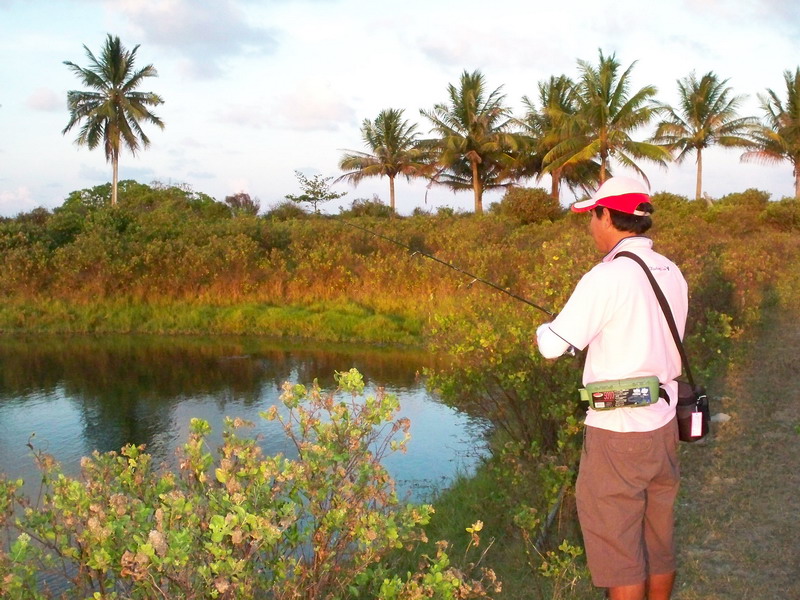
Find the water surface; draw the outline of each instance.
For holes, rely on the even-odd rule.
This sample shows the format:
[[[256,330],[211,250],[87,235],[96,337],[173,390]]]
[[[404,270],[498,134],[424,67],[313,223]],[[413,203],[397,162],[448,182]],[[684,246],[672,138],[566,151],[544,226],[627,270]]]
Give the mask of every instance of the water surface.
[[[260,436],[265,453],[293,452],[279,424],[262,420],[258,413],[277,403],[283,381],[309,384],[317,377],[324,388],[332,389],[334,372],[357,368],[363,374],[372,394],[379,385],[400,398],[400,415],[411,419],[411,440],[406,454],[393,454],[384,461],[402,494],[414,500],[426,500],[434,490],[445,486],[457,472],[470,472],[483,451],[482,436],[483,423],[438,402],[426,390],[418,374],[431,358],[421,352],[390,349],[291,344],[248,338],[149,337],[131,336],[34,337],[0,339],[0,472],[26,480],[26,492],[35,494],[37,477],[27,442],[56,456],[68,474],[77,474],[80,458],[94,451],[119,450],[124,444],[145,444],[157,462],[172,463],[177,448],[187,439],[190,418],[204,418],[213,426],[212,442],[218,442],[224,416],[241,417],[256,422],[252,434]]]

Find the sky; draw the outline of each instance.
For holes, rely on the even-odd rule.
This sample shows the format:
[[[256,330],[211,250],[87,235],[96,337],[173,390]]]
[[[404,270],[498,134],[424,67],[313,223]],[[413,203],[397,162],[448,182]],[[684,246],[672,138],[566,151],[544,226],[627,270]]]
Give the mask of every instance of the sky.
[[[739,113],[760,116],[757,94],[771,88],[785,98],[783,71],[800,66],[800,3],[796,0],[641,0],[546,2],[528,0],[443,2],[438,0],[149,0],[0,0],[0,216],[12,216],[39,207],[58,208],[71,191],[107,183],[112,173],[102,150],[76,146],[77,128],[62,136],[68,117],[66,91],[82,87],[63,61],[87,66],[84,44],[98,56],[108,33],[119,37],[127,49],[139,45],[136,66],[155,65],[159,77],[146,79],[139,90],[156,92],[166,101],[153,111],[165,122],[165,130],[144,126],[152,145],[135,156],[124,150],[120,159],[120,179],[188,185],[219,200],[238,192],[247,192],[267,209],[300,192],[295,170],[310,176],[339,177],[338,163],[346,150],[364,150],[360,123],[387,108],[400,108],[425,137],[431,126],[419,111],[447,101],[447,89],[465,71],[481,70],[490,91],[500,87],[515,116],[523,116],[522,96],[536,97],[538,82],[560,74],[576,77],[578,59],[597,64],[598,50],[615,55],[624,67],[631,65],[633,89],[655,84],[660,102],[677,103],[677,79],[713,71],[744,97]],[[792,166],[740,163],[740,151],[713,148],[704,153],[704,190],[714,198],[753,187],[768,191],[775,200],[793,194]],[[472,194],[398,179],[397,208],[401,214],[447,206],[460,210],[472,210]],[[684,163],[664,169],[641,162],[654,192],[664,190],[693,197],[695,182],[694,155]],[[348,195],[327,205],[328,212],[376,194],[388,204],[388,179],[373,178],[359,184],[335,183],[333,189]],[[484,206],[500,199],[499,191],[485,194]],[[550,189],[549,177],[525,184]],[[576,199],[566,190],[561,200],[565,205]],[[653,131],[641,131],[635,139],[645,139]],[[617,167],[615,174],[631,174]]]

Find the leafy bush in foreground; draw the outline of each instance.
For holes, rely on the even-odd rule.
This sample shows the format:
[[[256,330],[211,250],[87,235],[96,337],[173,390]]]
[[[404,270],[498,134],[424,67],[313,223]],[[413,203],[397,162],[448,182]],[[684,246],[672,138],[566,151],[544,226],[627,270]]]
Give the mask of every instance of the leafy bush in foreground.
[[[361,400],[364,384],[358,371],[337,374],[338,392],[351,396],[344,401],[313,386],[284,384],[283,410],[274,407],[261,416],[280,421],[297,450],[298,458],[264,457],[256,441],[238,436],[234,429],[247,424],[229,420],[216,458],[207,450],[208,423],[194,418],[177,473],[156,469],[142,447],[127,446],[120,451],[83,458],[81,479],[67,478],[50,456],[40,452],[35,455],[43,474],[44,489],[41,504],[36,506],[17,492],[21,483],[0,479],[0,527],[5,526],[11,542],[8,552],[0,552],[0,579],[3,598],[55,598],[40,578],[41,572],[59,573],[69,587],[60,597],[108,599],[197,598],[329,599],[362,596],[376,598],[481,598],[497,586],[490,570],[481,575],[489,587],[450,567],[444,546],[418,570],[400,578],[380,563],[389,553],[411,548],[425,537],[420,527],[429,521],[431,506],[399,505],[392,482],[379,460],[389,451],[403,448],[408,438],[408,419],[394,420],[398,400],[382,393]]]

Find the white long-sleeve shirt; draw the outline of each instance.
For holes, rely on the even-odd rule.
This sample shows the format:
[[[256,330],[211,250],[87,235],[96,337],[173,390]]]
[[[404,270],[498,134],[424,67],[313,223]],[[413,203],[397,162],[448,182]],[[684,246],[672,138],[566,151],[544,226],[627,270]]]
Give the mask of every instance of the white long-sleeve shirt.
[[[590,408],[586,418],[586,425],[619,432],[650,431],[666,425],[674,416],[677,399],[677,385],[674,380],[681,372],[681,358],[651,284],[639,264],[625,257],[614,260],[614,255],[623,250],[637,254],[647,264],[668,301],[679,332],[683,337],[688,307],[688,292],[686,282],[676,265],[652,249],[652,241],[644,236],[623,238],[598,264],[582,277],[564,308],[554,320],[539,327],[536,335],[540,352],[547,358],[554,358],[564,353],[570,345],[580,350],[588,347],[583,376],[584,385],[594,382],[656,375],[672,400],[669,404],[662,399],[650,406],[597,411]]]

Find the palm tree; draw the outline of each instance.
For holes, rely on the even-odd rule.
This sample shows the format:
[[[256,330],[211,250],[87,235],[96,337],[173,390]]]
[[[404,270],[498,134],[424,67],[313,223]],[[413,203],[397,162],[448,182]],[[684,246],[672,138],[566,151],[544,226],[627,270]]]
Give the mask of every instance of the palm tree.
[[[476,215],[483,212],[482,198],[484,190],[496,187],[504,187],[514,176],[515,157],[511,154],[519,149],[522,142],[521,137],[512,131],[515,123],[508,109],[503,103],[505,97],[498,88],[487,94],[483,75],[477,70],[471,73],[464,71],[461,76],[459,87],[448,85],[449,104],[438,103],[430,111],[420,110],[421,114],[432,122],[432,131],[438,134],[439,138],[423,141],[423,146],[431,149],[435,154],[440,170],[433,178],[433,182],[449,186],[454,190],[472,188],[474,196],[474,208]]]
[[[679,102],[677,109],[667,105],[660,108],[666,118],[659,123],[652,141],[664,145],[673,153],[678,152],[673,159],[680,164],[691,152],[696,152],[696,200],[702,197],[702,151],[714,144],[726,147],[752,147],[752,140],[747,136],[755,123],[754,117],[739,117],[736,110],[745,96],[731,96],[731,88],[726,86],[728,79],[721,80],[712,72],[708,72],[698,80],[693,71],[688,77],[678,80]]]
[[[141,121],[149,122],[163,129],[164,123],[147,108],[164,103],[156,93],[135,91],[145,78],[157,76],[157,71],[151,64],[135,72],[134,66],[138,44],[130,52],[121,45],[119,37],[112,37],[109,33],[99,59],[84,45],[90,64],[86,69],[68,61],[64,62],[90,90],[83,91],[69,90],[67,97],[70,121],[61,133],[65,134],[80,122],[84,121],[76,141],[77,145],[87,145],[91,150],[103,143],[107,160],[111,162],[113,170],[112,205],[117,201],[118,166],[121,144],[125,144],[134,155],[141,146],[146,148],[150,142],[140,126]]]
[[[362,123],[361,132],[363,140],[369,152],[350,151],[342,157],[338,167],[347,172],[335,181],[345,180],[356,185],[365,177],[389,177],[391,212],[395,213],[395,179],[397,175],[404,175],[408,180],[412,177],[420,177],[432,173],[432,164],[425,161],[425,153],[416,144],[417,133],[415,124],[409,124],[403,117],[403,109],[387,109],[380,112],[374,121],[366,119]]]
[[[758,95],[767,125],[755,126],[753,135],[756,149],[743,153],[742,160],[775,163],[787,160],[792,164],[795,183],[795,197],[800,198],[800,67],[793,73],[789,70],[784,72],[786,88],[786,99],[785,104],[772,89],[768,89],[766,95]]]
[[[527,96],[523,96],[522,101],[527,110],[526,115],[520,122],[524,132],[530,139],[532,150],[530,161],[533,167],[539,167],[535,174],[539,181],[548,171],[551,178],[551,195],[556,199],[560,199],[560,191],[562,180],[572,189],[581,188],[587,190],[597,182],[600,164],[593,160],[590,160],[554,168],[548,170],[543,158],[554,148],[565,140],[566,123],[575,116],[576,111],[573,95],[574,83],[564,74],[538,83],[538,101],[541,108]]]
[[[608,163],[612,157],[620,164],[636,171],[647,181],[646,175],[634,160],[643,159],[652,161],[663,166],[671,159],[670,154],[663,148],[654,144],[636,141],[631,138],[631,133],[649,123],[654,115],[655,107],[653,99],[656,93],[655,86],[645,86],[631,95],[631,74],[635,61],[623,73],[618,73],[621,66],[614,54],[605,58],[601,49],[597,67],[579,59],[580,79],[573,89],[573,100],[575,104],[575,116],[564,124],[563,141],[556,145],[545,157],[547,164],[545,170],[549,172],[562,167],[576,164],[599,157],[600,163],[599,182],[604,182],[608,175]]]

